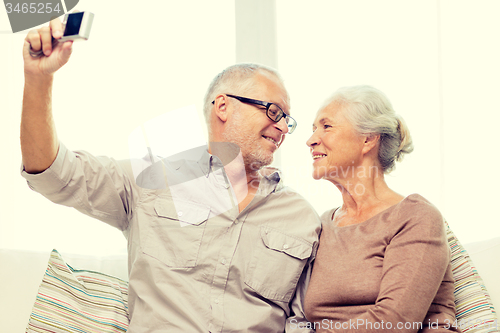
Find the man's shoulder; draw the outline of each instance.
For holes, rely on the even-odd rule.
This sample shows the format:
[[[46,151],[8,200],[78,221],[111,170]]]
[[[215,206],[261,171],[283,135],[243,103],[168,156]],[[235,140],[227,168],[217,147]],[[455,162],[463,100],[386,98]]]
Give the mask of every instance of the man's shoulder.
[[[301,194],[292,187],[287,185],[286,184],[283,178],[280,170],[276,168],[266,168],[269,170],[265,170],[269,173],[268,179],[272,177],[272,181],[278,182],[275,188],[270,194],[269,200],[280,206],[288,207],[287,210],[291,212],[296,210],[300,210],[304,213],[308,213],[319,219],[319,216],[316,211],[307,199]]]

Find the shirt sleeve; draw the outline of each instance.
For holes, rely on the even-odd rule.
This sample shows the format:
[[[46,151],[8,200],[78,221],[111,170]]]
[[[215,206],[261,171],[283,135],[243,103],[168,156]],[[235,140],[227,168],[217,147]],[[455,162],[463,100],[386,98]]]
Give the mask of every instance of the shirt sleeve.
[[[41,173],[35,174],[27,173],[22,166],[21,174],[27,180],[29,187],[55,203],[74,208],[87,215],[105,222],[123,231],[128,227],[129,218],[132,213],[134,192],[138,191],[134,182],[129,161],[119,161],[106,157],[96,157],[84,151],[73,152],[69,150],[61,143],[56,158],[50,167]]]
[[[380,291],[374,306],[364,313],[340,325],[339,329],[330,329],[329,332],[346,333],[363,332],[367,333],[378,332],[446,332],[459,330],[452,326],[454,318],[454,304],[452,299],[444,311],[439,311],[435,315],[427,316],[440,287],[444,284],[450,284],[444,288],[453,288],[453,279],[446,281],[445,274],[450,266],[450,252],[445,235],[443,219],[439,211],[432,205],[425,203],[419,203],[400,212],[398,216],[402,221],[395,233],[391,233],[385,252],[380,285]]]

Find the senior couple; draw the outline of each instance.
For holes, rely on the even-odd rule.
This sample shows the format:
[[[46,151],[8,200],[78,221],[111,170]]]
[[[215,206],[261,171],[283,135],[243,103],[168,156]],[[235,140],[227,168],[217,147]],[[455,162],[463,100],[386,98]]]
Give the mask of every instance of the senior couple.
[[[130,332],[410,332],[439,332],[452,330],[455,312],[450,258],[441,215],[434,206],[418,194],[403,196],[388,188],[384,177],[404,155],[413,149],[407,126],[395,113],[387,97],[377,89],[367,86],[342,87],[330,96],[316,114],[311,110],[312,134],[306,144],[310,147],[314,178],[328,180],[342,192],[343,204],[326,212],[319,218],[313,208],[297,193],[285,188],[279,171],[269,167],[274,153],[297,125],[290,113],[290,100],[281,78],[275,70],[255,64],[240,64],[229,67],[216,76],[206,93],[204,105],[210,141],[209,148],[176,160],[159,159],[138,176],[133,173],[131,163],[69,150],[57,138],[51,110],[51,98],[54,73],[69,61],[73,42],[58,43],[53,49],[51,38],[62,37],[60,21],[52,21],[49,27],[29,32],[24,44],[25,85],[21,125],[22,173],[32,188],[56,203],[73,207],[122,231],[128,242]],[[43,57],[33,58],[29,50],[43,51]]]

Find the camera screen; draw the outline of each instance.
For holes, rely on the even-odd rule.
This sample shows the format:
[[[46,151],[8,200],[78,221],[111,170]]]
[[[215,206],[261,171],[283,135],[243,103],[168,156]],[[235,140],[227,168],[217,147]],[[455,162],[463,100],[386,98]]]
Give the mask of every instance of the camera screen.
[[[69,14],[67,20],[65,29],[64,36],[67,36],[78,35],[83,17],[84,12],[78,12],[80,13],[75,13]]]

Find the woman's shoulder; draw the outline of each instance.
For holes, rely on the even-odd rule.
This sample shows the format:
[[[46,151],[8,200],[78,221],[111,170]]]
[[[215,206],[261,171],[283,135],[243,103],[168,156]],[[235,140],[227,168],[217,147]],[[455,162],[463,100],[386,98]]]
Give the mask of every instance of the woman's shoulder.
[[[441,215],[441,214],[437,207],[433,204],[427,199],[418,193],[414,193],[409,195],[403,199],[400,203],[400,210],[408,212],[413,212],[417,211],[421,213],[430,214],[434,214]]]
[[[435,226],[441,228],[444,224],[444,219],[438,208],[427,199],[419,194],[415,193],[406,197],[401,201],[396,210],[396,215],[400,221],[411,224],[416,223],[431,226]]]

